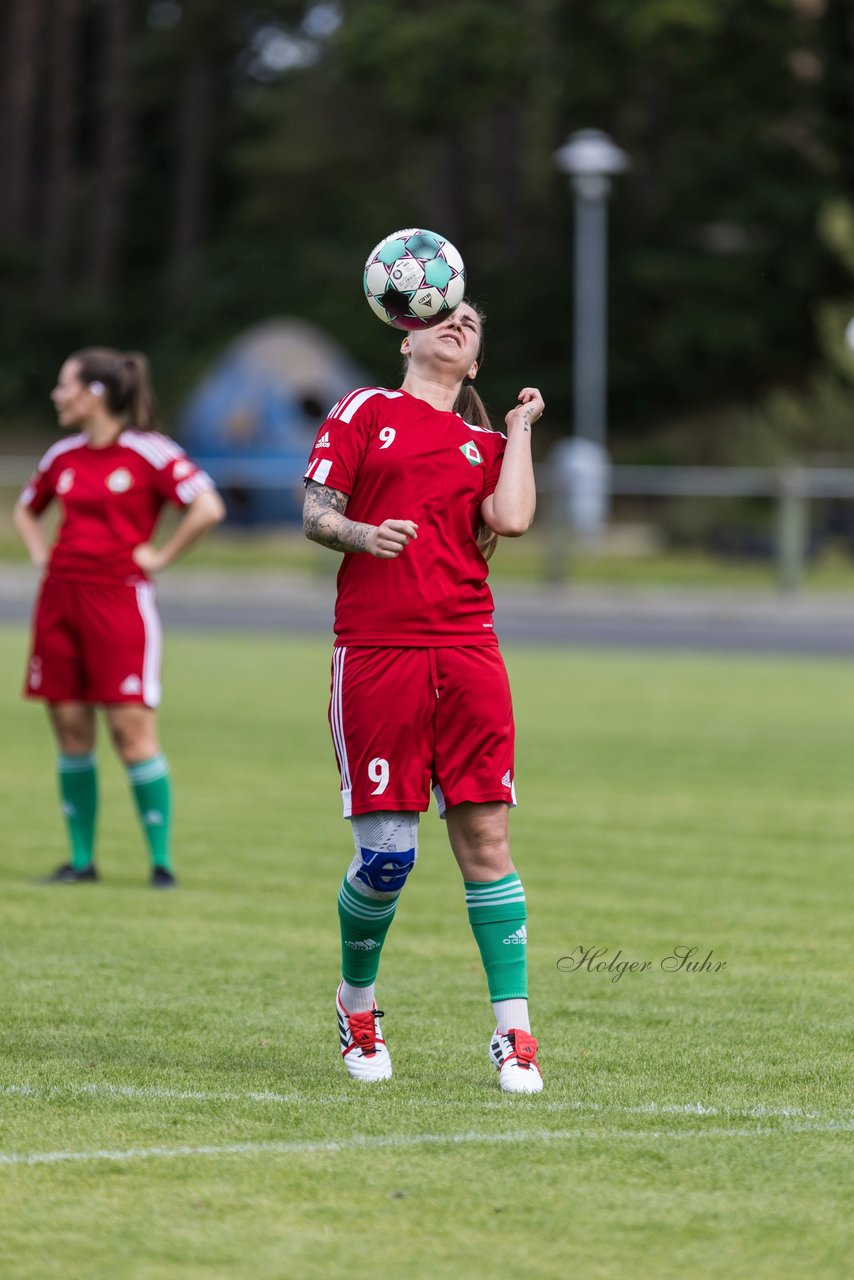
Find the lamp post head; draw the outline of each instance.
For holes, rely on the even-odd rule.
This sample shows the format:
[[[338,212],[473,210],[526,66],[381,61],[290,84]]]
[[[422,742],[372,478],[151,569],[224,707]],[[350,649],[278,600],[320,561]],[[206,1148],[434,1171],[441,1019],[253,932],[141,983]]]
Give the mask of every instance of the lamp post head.
[[[565,145],[553,153],[557,169],[568,175],[576,192],[580,197],[592,200],[601,200],[607,197],[610,187],[610,176],[627,171],[630,166],[629,156],[620,148],[606,132],[596,129],[583,129],[572,134]]]

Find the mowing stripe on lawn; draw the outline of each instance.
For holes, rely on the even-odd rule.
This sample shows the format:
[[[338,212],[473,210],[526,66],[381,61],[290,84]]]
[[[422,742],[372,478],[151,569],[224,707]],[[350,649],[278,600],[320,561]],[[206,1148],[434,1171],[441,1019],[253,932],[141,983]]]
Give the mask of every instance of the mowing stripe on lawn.
[[[252,1142],[222,1145],[134,1148],[121,1150],[65,1151],[26,1153],[0,1153],[0,1166],[49,1164],[103,1161],[126,1162],[154,1159],[191,1158],[217,1156],[319,1154],[372,1149],[397,1149],[438,1145],[457,1145],[594,1140],[607,1142],[611,1140],[641,1140],[786,1136],[805,1133],[854,1132],[854,1122],[801,1124],[782,1128],[701,1129],[671,1132],[656,1130],[617,1131],[604,1133],[586,1130],[558,1131],[539,1130],[488,1134],[472,1132],[444,1135],[437,1134],[373,1136],[359,1135],[343,1140],[323,1140],[311,1142]]]
[[[47,1085],[11,1084],[0,1086],[0,1096],[16,1096],[38,1099],[66,1096],[116,1097],[140,1100],[172,1100],[312,1106],[346,1105],[356,1101],[363,1103],[368,1095],[363,1091],[351,1096],[342,1095],[322,1096],[299,1093],[286,1094],[269,1091],[216,1091],[186,1090],[156,1086],[131,1086],[103,1083],[88,1082],[80,1084]],[[550,1101],[538,1099],[533,1105],[539,1110],[584,1112],[629,1115],[668,1115],[703,1116],[738,1119],[796,1119],[842,1123],[849,1119],[848,1115],[834,1116],[816,1111],[796,1108],[775,1108],[759,1105],[742,1108],[717,1107],[701,1103],[675,1104],[651,1102],[625,1107],[585,1101]],[[409,1099],[406,1105],[430,1108],[503,1109],[514,1100],[503,1098],[499,1100],[472,1101],[431,1099]]]

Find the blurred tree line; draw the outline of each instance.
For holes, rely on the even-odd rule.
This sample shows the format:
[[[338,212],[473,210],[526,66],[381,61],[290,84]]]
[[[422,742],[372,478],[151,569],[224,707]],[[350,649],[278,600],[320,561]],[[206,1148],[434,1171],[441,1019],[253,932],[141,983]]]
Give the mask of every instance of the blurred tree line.
[[[575,128],[604,127],[631,156],[632,170],[616,182],[611,205],[610,417],[619,454],[636,460],[756,461],[778,453],[849,452],[854,362],[841,337],[854,300],[854,2],[848,0],[395,0],[3,0],[0,15],[0,410],[4,424],[36,419],[62,356],[77,346],[102,343],[147,349],[167,408],[174,405],[225,342],[247,325],[273,314],[299,314],[327,328],[386,383],[398,378],[396,337],[372,319],[361,295],[361,263],[374,242],[398,226],[426,225],[447,234],[466,255],[471,292],[490,314],[484,391],[496,411],[506,407],[523,381],[544,387],[552,431],[571,427],[572,199],[552,155]]]

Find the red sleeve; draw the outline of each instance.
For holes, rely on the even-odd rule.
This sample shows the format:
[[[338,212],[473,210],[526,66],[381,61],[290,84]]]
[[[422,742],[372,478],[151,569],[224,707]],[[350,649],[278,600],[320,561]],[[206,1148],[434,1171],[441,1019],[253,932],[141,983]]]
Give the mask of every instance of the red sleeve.
[[[339,401],[319,429],[304,477],[304,482],[312,481],[352,496],[356,479],[370,436],[376,413],[376,406],[382,399],[381,393],[375,393],[373,389],[360,389]]]
[[[19,503],[35,515],[39,515],[50,503],[56,495],[55,482],[56,478],[54,468],[49,462],[45,466],[46,454],[34,474],[19,496]]]
[[[503,433],[494,432],[497,446],[486,470],[482,500],[491,495],[495,490],[500,474],[507,442]]]

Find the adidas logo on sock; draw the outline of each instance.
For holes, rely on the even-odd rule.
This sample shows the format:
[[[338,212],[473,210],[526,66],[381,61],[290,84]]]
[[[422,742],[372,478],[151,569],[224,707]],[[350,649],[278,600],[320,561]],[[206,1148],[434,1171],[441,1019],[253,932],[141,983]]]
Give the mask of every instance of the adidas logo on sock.
[[[326,430],[316,443],[315,448],[318,449],[330,447],[329,433]]]
[[[380,945],[377,941],[370,939],[365,940],[351,941],[346,941],[345,945],[351,949],[363,951],[371,951],[375,949],[379,949]]]
[[[526,945],[527,939],[526,926],[524,925],[519,929],[509,936],[503,939],[503,945]]]
[[[505,773],[501,779],[501,785],[507,787],[511,787],[511,774],[509,768]]]

